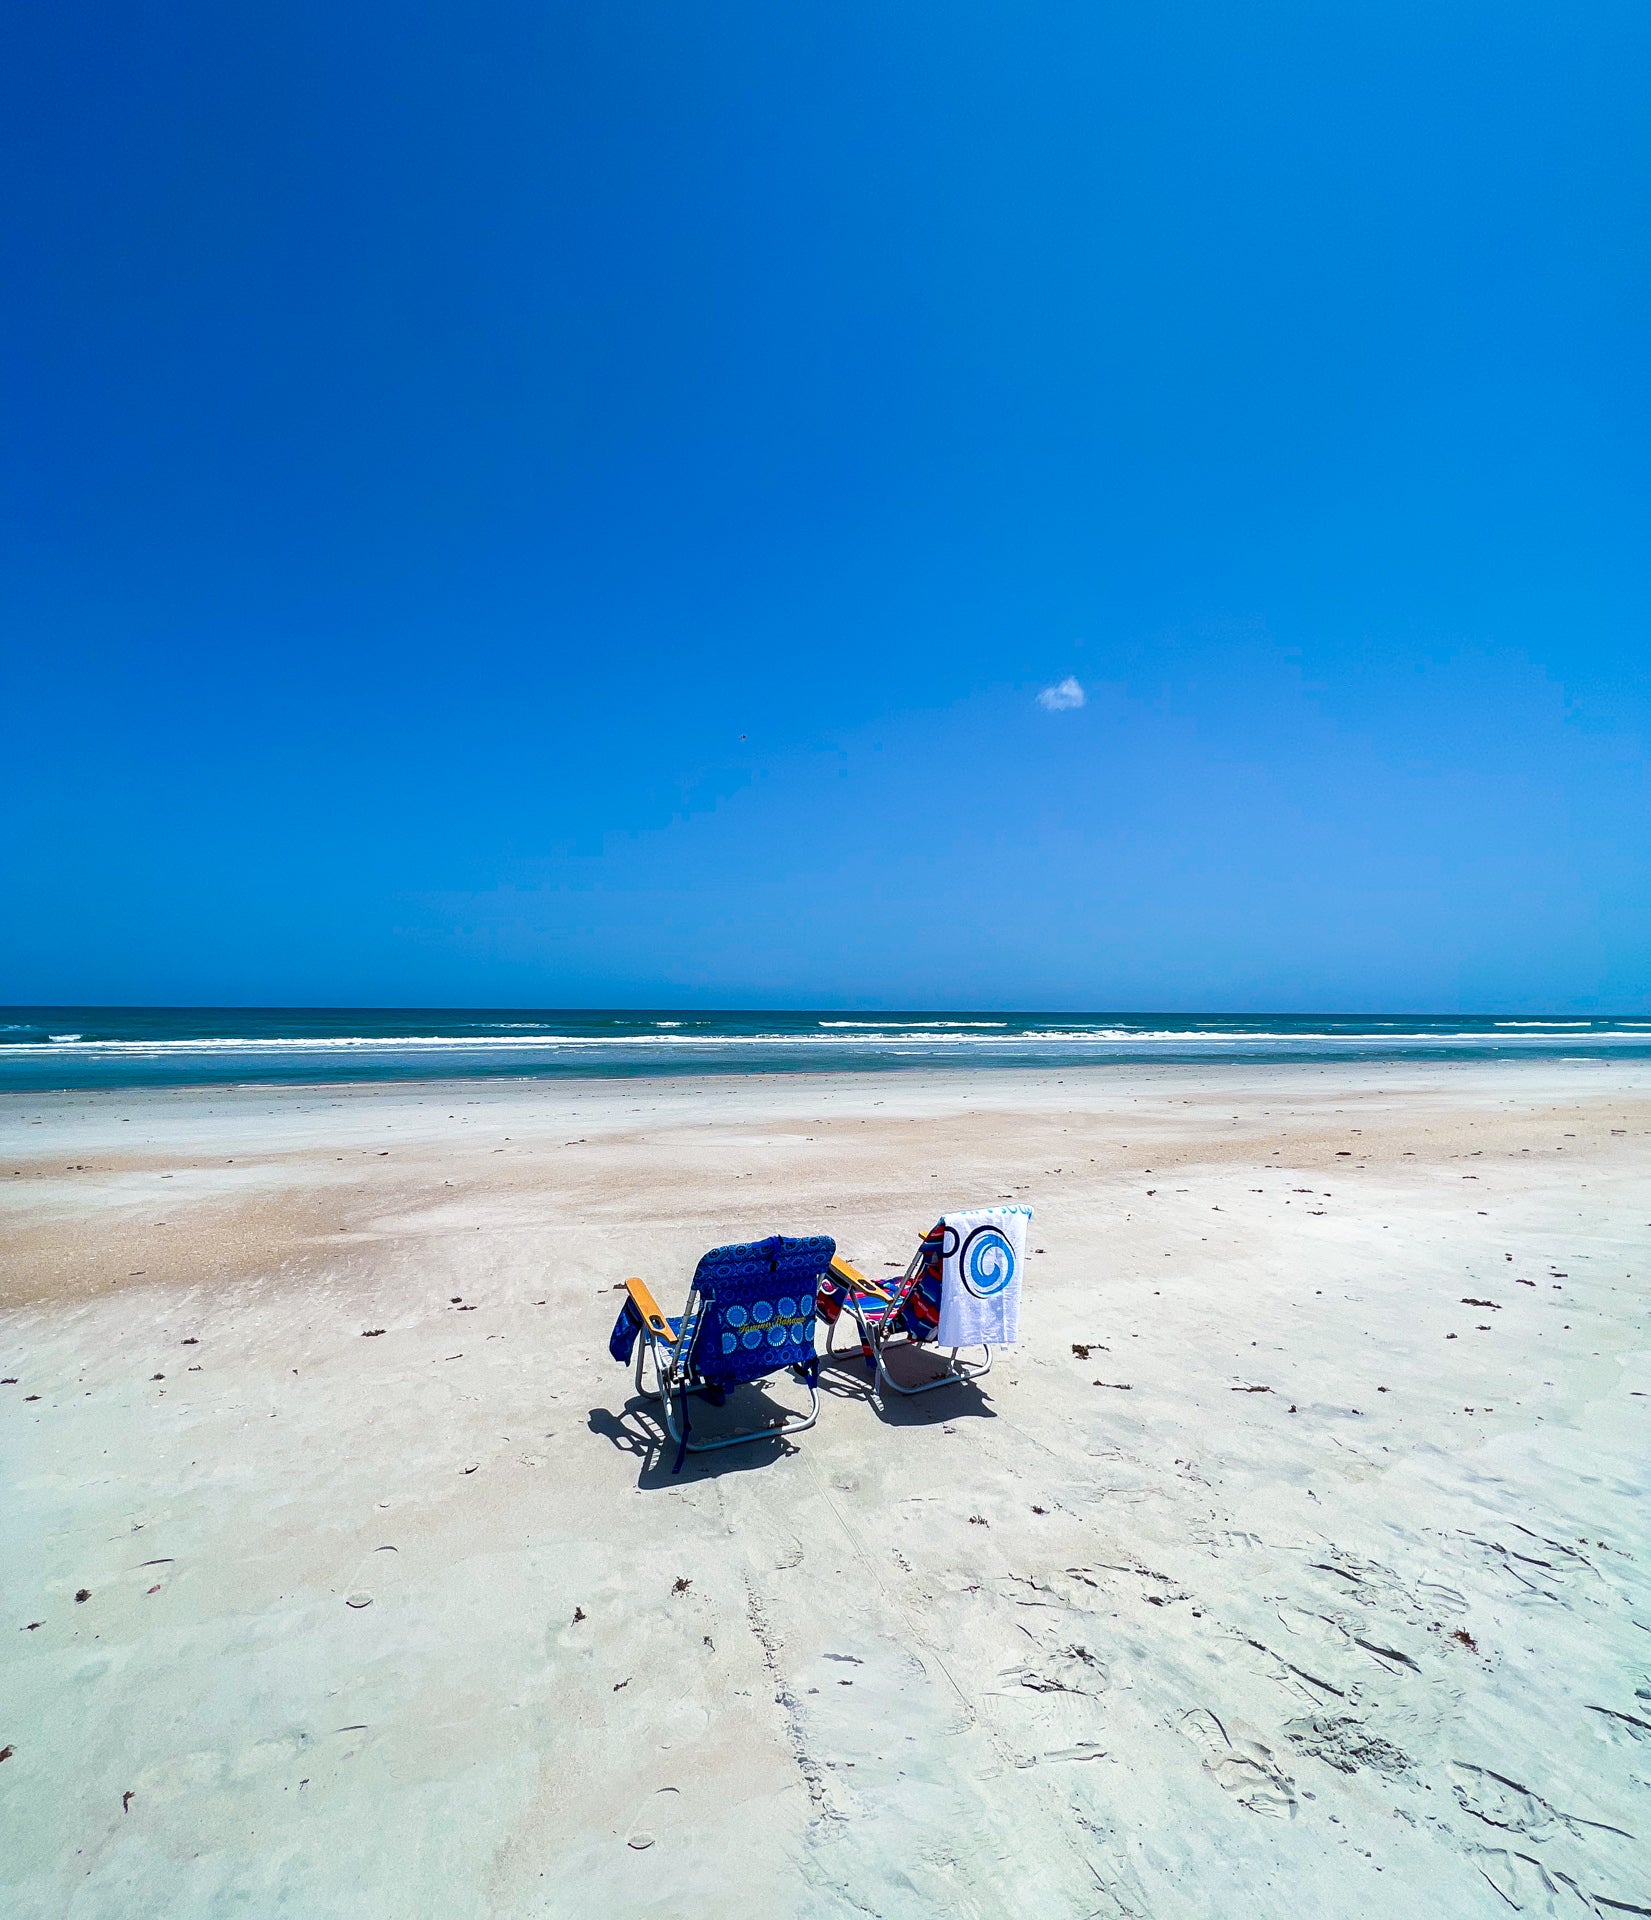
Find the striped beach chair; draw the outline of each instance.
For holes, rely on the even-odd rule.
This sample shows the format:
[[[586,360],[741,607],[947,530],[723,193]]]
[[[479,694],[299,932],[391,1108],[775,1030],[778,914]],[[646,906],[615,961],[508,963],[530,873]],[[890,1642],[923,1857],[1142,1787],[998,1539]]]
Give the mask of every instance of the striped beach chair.
[[[666,1430],[677,1449],[672,1473],[680,1471],[685,1454],[800,1433],[814,1425],[818,1412],[818,1364],[815,1341],[817,1291],[836,1251],[831,1237],[774,1238],[713,1249],[699,1260],[681,1317],[666,1317],[645,1282],[633,1277],[626,1283],[627,1297],[608,1343],[611,1356],[628,1365],[634,1350],[637,1391],[660,1404]],[[810,1402],[807,1414],[709,1439],[691,1438],[690,1395],[703,1393],[719,1404],[729,1390],[788,1371],[808,1386]],[[644,1368],[652,1360],[653,1386],[645,1384]]]
[[[857,1328],[873,1387],[878,1381],[897,1394],[909,1396],[985,1376],[992,1366],[992,1348],[983,1346],[981,1361],[963,1361],[954,1347],[939,1374],[914,1384],[901,1383],[890,1371],[886,1360],[891,1349],[935,1345],[940,1314],[945,1232],[943,1221],[926,1233],[902,1276],[884,1283],[872,1281],[841,1257],[833,1258],[819,1290],[819,1311],[828,1328],[826,1352],[832,1354],[837,1327],[846,1312]]]

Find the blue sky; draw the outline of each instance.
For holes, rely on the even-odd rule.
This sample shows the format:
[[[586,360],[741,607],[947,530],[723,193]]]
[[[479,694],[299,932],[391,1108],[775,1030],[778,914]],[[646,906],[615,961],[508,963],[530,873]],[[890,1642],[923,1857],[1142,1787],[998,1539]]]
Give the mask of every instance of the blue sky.
[[[1651,1008],[1651,362],[1651,12],[1634,5],[742,5],[86,6],[14,10],[0,67],[3,307],[0,999],[37,1002],[839,1005],[1359,1011]],[[1037,700],[1071,678],[1082,705]]]

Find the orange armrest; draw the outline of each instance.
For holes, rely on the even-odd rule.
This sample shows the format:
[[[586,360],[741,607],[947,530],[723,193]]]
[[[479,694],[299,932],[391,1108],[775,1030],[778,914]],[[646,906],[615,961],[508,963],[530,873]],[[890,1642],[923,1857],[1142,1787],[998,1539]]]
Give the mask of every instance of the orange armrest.
[[[651,1292],[642,1280],[633,1277],[626,1282],[627,1293],[645,1328],[651,1336],[673,1344],[678,1339]]]
[[[870,1280],[851,1264],[839,1256],[832,1258],[828,1271],[833,1279],[854,1290],[871,1294],[885,1300],[892,1299],[892,1294],[877,1282]]]

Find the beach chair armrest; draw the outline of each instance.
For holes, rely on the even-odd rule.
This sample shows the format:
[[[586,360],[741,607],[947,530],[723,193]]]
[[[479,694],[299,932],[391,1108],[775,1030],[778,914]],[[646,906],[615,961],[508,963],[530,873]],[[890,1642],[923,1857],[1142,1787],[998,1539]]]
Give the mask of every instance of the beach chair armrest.
[[[673,1345],[677,1342],[677,1337],[650,1290],[641,1279],[632,1277],[625,1283],[628,1296],[640,1319],[644,1330],[652,1337]]]
[[[892,1299],[892,1294],[877,1282],[869,1279],[850,1263],[840,1256],[834,1256],[828,1269],[831,1278],[852,1293],[870,1294],[885,1300]]]

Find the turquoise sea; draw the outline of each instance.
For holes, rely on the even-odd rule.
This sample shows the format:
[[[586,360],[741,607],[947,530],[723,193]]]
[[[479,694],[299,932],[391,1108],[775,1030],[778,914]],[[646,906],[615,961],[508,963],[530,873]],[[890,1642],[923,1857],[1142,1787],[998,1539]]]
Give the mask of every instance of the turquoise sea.
[[[793,1012],[670,1010],[0,1007],[0,1089],[29,1090],[263,1082],[327,1082],[469,1077],[548,1077],[888,1070],[898,1068],[1072,1067],[1115,1062],[1418,1060],[1432,1058],[1651,1058],[1651,1016],[1271,1016],[1245,1019],[1141,1013]]]

